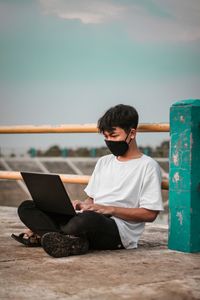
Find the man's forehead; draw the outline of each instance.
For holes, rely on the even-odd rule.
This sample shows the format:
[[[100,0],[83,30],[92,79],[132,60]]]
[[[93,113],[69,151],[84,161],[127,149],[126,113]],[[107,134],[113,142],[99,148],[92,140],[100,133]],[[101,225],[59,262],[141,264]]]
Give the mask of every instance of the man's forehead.
[[[118,127],[114,127],[109,130],[106,130],[102,133],[105,135],[109,135],[115,133],[120,133],[124,130],[123,129]]]

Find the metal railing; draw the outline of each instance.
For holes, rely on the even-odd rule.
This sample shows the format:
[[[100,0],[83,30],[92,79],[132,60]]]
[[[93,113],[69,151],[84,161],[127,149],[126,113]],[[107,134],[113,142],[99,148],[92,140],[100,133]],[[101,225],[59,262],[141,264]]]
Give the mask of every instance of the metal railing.
[[[29,133],[27,134],[34,133],[97,133],[98,131],[96,124],[63,124],[61,125],[55,126],[47,125],[37,126],[31,125],[9,126],[0,126],[0,134],[18,134],[22,133],[24,134]],[[137,131],[140,132],[169,132],[169,124],[167,123],[142,123],[144,124],[139,124]]]
[[[98,131],[96,124],[62,124],[64,125],[54,126],[47,125],[37,126],[31,125],[9,126],[0,126],[0,134],[28,134],[35,133],[39,134],[50,133],[97,133]],[[137,131],[140,132],[169,132],[169,123],[144,123],[139,125]],[[63,182],[68,183],[83,184],[87,184],[89,180],[90,176],[82,175],[68,175],[58,174]],[[20,172],[10,171],[0,171],[0,179],[18,180],[22,180]],[[162,189],[169,190],[169,184],[168,180],[162,180]]]

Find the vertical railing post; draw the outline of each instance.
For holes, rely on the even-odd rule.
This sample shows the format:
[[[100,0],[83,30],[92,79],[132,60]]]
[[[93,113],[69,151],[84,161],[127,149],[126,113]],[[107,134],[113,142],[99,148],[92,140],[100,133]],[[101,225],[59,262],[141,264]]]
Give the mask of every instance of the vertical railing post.
[[[175,103],[170,110],[170,133],[171,137],[170,158],[169,206],[169,238],[168,247],[171,249],[186,252],[200,252],[200,100],[186,100]]]

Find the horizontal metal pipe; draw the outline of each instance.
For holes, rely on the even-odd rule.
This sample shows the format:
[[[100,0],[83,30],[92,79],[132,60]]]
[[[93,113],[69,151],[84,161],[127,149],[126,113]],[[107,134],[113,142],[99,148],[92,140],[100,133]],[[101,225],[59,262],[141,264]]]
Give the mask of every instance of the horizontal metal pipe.
[[[37,126],[33,125],[29,125],[9,126],[0,126],[0,134],[15,134],[46,133],[94,133],[98,132],[97,125],[95,124],[64,124],[56,126],[46,125]],[[137,131],[140,132],[169,132],[169,123],[142,123],[144,124],[139,124]]]
[[[90,176],[84,175],[68,175],[58,174],[63,182],[67,183],[80,184],[87,184],[90,178]],[[10,171],[0,171],[0,179],[18,180],[22,180],[22,178],[20,172]],[[162,183],[162,189],[167,190],[169,189],[169,185],[168,180],[163,180]]]
[[[71,183],[86,184],[88,183],[90,176],[82,175],[81,176],[77,175],[68,175],[58,174],[63,182],[67,183]],[[0,179],[18,180],[23,180],[21,175],[20,172],[10,171],[0,171]]]

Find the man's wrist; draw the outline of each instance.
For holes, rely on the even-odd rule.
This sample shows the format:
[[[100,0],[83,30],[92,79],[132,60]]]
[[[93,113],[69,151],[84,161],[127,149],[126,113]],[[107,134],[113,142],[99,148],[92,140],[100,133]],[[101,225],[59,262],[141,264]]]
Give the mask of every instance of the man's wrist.
[[[110,209],[110,214],[113,216],[115,216],[116,211],[116,207],[115,206],[111,206]]]

